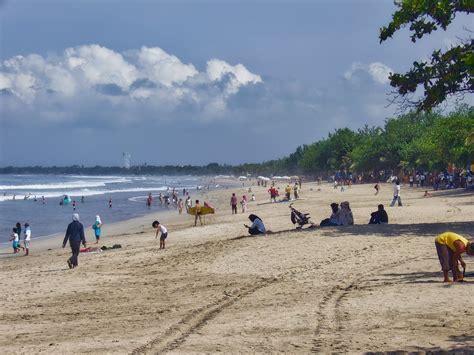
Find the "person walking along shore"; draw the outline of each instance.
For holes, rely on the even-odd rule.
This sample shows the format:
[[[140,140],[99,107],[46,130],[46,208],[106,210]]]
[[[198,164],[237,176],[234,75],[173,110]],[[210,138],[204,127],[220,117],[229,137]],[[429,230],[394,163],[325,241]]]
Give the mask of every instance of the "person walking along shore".
[[[86,247],[86,241],[84,232],[84,228],[82,224],[79,220],[79,214],[74,213],[72,217],[72,222],[68,225],[66,233],[64,238],[62,247],[65,248],[67,242],[69,239],[70,248],[71,246],[72,256],[66,261],[70,269],[74,268],[78,266],[78,257],[80,250],[80,245],[82,241],[83,246]]]

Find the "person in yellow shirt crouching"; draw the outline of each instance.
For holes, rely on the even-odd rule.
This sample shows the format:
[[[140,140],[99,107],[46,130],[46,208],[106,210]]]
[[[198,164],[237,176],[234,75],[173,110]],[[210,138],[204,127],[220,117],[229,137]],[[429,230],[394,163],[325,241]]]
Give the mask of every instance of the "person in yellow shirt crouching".
[[[466,265],[461,256],[465,251],[469,255],[474,255],[474,244],[464,237],[458,234],[451,232],[444,232],[435,239],[435,245],[444,276],[444,282],[450,282],[449,275],[449,270],[451,270],[453,277],[453,281],[462,281],[464,276],[459,269],[459,262],[465,271]]]

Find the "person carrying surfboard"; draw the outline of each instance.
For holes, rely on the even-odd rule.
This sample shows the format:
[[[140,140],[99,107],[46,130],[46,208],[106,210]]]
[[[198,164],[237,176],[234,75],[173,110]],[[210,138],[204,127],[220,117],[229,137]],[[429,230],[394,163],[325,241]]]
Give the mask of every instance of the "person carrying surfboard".
[[[202,207],[199,202],[199,200],[196,200],[195,203],[195,227],[197,224],[198,217],[201,225],[201,226],[203,225],[202,220],[202,210],[201,212]]]

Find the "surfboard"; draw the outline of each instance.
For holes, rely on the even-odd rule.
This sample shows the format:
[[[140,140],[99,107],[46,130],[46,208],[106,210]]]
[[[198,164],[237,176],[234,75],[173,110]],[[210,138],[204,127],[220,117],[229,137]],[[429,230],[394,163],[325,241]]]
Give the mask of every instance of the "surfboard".
[[[215,213],[215,209],[206,206],[202,206],[201,209],[201,215],[213,214]],[[188,209],[187,213],[191,215],[195,215],[196,213],[196,208],[194,207],[192,207]]]

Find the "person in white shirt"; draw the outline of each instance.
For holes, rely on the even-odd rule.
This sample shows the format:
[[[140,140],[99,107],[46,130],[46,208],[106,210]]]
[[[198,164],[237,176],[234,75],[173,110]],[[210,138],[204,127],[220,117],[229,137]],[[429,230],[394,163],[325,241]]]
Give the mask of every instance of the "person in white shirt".
[[[28,222],[24,224],[25,229],[24,234],[24,242],[25,252],[25,256],[27,256],[29,255],[29,251],[31,236],[31,229]]]
[[[13,232],[10,236],[10,237],[9,241],[13,241],[12,246],[14,253],[15,254],[19,252],[20,248],[20,240],[19,236],[17,232],[17,228],[14,227],[12,230]]]
[[[398,200],[398,206],[402,206],[401,196],[400,192],[401,188],[400,187],[400,183],[398,179],[397,179],[394,185],[394,190],[393,199],[390,205],[390,207],[393,207]]]
[[[168,235],[168,233],[167,228],[158,221],[154,221],[152,224],[153,228],[157,229],[155,237],[156,240],[158,236],[161,231],[160,242],[160,249],[165,249],[165,241]]]

